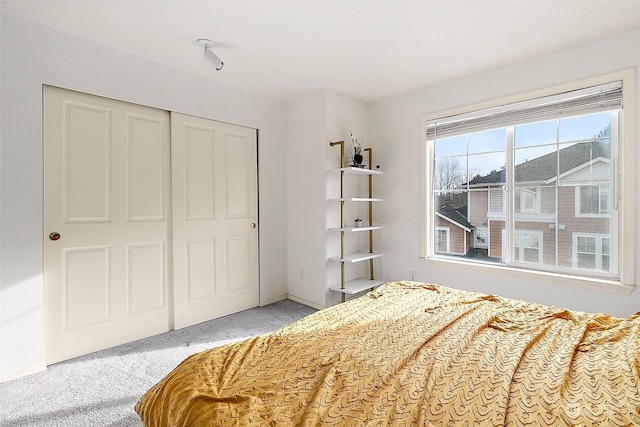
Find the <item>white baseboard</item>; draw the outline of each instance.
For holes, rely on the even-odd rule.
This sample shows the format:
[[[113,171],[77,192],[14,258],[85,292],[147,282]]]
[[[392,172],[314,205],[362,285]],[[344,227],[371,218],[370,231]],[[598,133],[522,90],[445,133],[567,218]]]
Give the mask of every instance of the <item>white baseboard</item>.
[[[310,307],[320,310],[321,310],[327,307],[325,307],[307,300],[289,294],[288,293],[287,298],[291,300]]]
[[[287,299],[287,294],[275,297],[265,300],[260,300],[260,307],[266,306],[283,300]]]
[[[44,361],[40,361],[29,366],[18,370],[13,371],[9,373],[0,373],[0,383],[10,381],[30,375],[40,372],[46,371],[47,367]]]

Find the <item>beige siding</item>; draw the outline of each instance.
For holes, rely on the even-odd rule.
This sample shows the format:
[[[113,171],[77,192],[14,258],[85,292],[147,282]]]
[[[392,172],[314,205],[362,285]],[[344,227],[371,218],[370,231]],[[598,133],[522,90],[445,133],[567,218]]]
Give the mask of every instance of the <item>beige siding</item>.
[[[470,223],[476,226],[487,226],[488,198],[488,190],[481,190],[479,191],[472,191],[470,194],[470,203],[468,207],[469,219]]]
[[[489,249],[489,256],[496,258],[502,258],[502,231],[505,227],[504,221],[491,221],[488,233],[490,242]]]
[[[556,212],[555,204],[555,187],[542,187],[541,190],[541,214],[552,214]]]
[[[502,188],[489,189],[489,196],[490,194],[489,201],[488,212],[496,213],[499,212],[504,212],[504,204],[503,200],[504,196],[504,192]]]

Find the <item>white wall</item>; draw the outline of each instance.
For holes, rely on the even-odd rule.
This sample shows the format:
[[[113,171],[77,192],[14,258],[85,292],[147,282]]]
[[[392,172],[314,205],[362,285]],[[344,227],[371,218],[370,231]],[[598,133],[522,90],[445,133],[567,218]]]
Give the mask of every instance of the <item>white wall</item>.
[[[339,197],[340,187],[339,174],[332,170],[339,167],[340,148],[328,145],[332,141],[345,141],[345,149],[350,147],[348,128],[356,133],[363,146],[367,146],[368,106],[360,101],[339,93],[328,91],[319,91],[288,105],[288,142],[287,163],[288,179],[287,232],[288,296],[293,299],[320,308],[337,303],[340,299],[339,295],[328,289],[340,281],[339,263],[328,261],[329,256],[340,255],[339,234],[327,229],[339,225],[339,204],[327,200]],[[347,218],[354,218],[361,214],[351,205]],[[348,190],[358,191],[359,182],[354,182]]]
[[[542,279],[534,280],[522,274],[498,273],[493,269],[467,268],[456,265],[429,262],[420,259],[420,194],[421,172],[420,159],[421,135],[421,115],[522,93],[640,66],[640,27],[605,37],[438,86],[376,102],[371,105],[369,134],[374,144],[381,147],[381,162],[385,164],[385,174],[382,183],[384,201],[383,218],[383,268],[386,279],[409,279],[411,270],[416,272],[416,279],[468,290],[490,293],[590,312],[606,312],[620,316],[626,316],[640,310],[640,291],[636,289],[629,296],[548,284]],[[636,185],[636,210],[640,202],[640,185]],[[636,265],[640,265],[640,248],[636,247]],[[640,228],[636,219],[636,241],[640,240]],[[636,106],[636,123],[640,122],[640,109]],[[640,150],[636,149],[636,164],[640,164]],[[640,269],[636,268],[636,284],[639,278]],[[640,102],[640,94],[636,94],[636,103]],[[636,169],[636,183],[640,174]],[[628,143],[638,144],[637,139]]]
[[[0,120],[3,124],[0,135],[0,380],[5,380],[43,368],[43,320],[42,243],[43,239],[42,108],[42,84],[53,85],[173,111],[205,117],[259,129],[259,183],[261,286],[260,302],[264,304],[286,298],[286,217],[286,104],[253,93],[225,85],[41,26],[0,11],[0,84],[2,96]]]
[[[328,135],[326,125],[326,92],[320,91],[288,104],[287,166],[287,290],[289,297],[297,301],[319,308],[324,307],[325,291],[324,281],[325,273],[324,223],[325,219],[325,191],[324,187],[325,171],[324,162],[317,160],[325,158],[328,145]]]

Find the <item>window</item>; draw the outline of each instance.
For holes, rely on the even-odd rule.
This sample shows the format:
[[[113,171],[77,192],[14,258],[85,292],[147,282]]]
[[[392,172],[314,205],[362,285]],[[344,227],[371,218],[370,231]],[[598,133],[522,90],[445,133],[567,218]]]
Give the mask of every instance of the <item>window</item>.
[[[479,227],[475,229],[475,246],[481,248],[487,248],[488,244],[487,231],[488,231],[486,227]]]
[[[573,262],[575,267],[581,269],[596,270],[606,272],[610,271],[610,239],[609,235],[595,234],[573,233],[573,246],[574,250],[573,257]]]
[[[590,280],[594,277],[605,279],[615,284],[631,284],[633,279],[633,236],[622,236],[624,224],[633,224],[633,185],[632,148],[624,145],[625,130],[624,117],[627,109],[633,109],[632,98],[622,107],[624,80],[633,78],[632,73],[620,73],[617,79],[593,79],[587,83],[568,85],[571,89],[541,91],[540,96],[520,97],[514,102],[494,101],[496,107],[479,109],[468,108],[425,117],[426,151],[425,186],[427,190],[424,256],[429,259],[455,259],[490,267],[496,263],[533,272],[542,271],[561,273]],[[486,251],[456,255],[443,251],[442,237],[434,219],[437,207],[445,204],[466,214],[466,219],[474,231],[474,248],[483,247]]]
[[[540,231],[533,231],[515,230],[514,247],[514,262],[535,263],[542,263],[542,243],[543,233]],[[507,239],[503,239],[504,242]]]
[[[449,234],[449,229],[444,227],[436,227],[436,237],[435,248],[436,252],[443,253],[449,252],[450,243]]]
[[[582,187],[576,187],[576,216],[581,217],[607,216],[610,212],[610,191],[609,187],[601,186],[584,186]]]
[[[515,213],[529,213],[529,214],[538,212],[539,210],[537,191],[532,190],[528,189],[515,189]]]
[[[542,263],[543,259],[543,232],[534,230],[515,230],[513,258],[514,263],[526,263],[537,264]],[[505,230],[503,229],[501,233],[502,237],[502,252],[508,252],[505,247],[506,243]]]

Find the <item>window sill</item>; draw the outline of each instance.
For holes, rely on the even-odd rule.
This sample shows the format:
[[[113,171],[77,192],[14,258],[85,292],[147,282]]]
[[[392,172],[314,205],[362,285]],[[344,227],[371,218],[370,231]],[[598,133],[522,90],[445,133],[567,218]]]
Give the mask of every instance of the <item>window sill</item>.
[[[597,219],[605,219],[610,218],[610,214],[592,214],[580,213],[576,212],[575,217],[578,218]]]
[[[441,268],[448,267],[459,269],[470,275],[491,273],[496,275],[496,278],[507,280],[543,281],[546,285],[568,287],[598,292],[622,295],[629,295],[634,289],[636,285],[624,284],[614,280],[603,279],[565,274],[522,269],[509,266],[487,263],[471,262],[457,259],[441,258],[422,258],[428,265]]]

